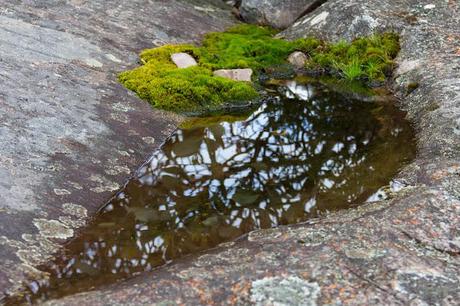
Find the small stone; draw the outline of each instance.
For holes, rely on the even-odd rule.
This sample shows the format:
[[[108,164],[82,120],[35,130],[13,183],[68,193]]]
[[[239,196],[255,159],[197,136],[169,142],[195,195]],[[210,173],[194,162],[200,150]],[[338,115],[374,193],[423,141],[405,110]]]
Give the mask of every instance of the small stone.
[[[308,58],[303,52],[297,51],[295,52],[293,52],[288,58],[288,62],[298,69],[304,68]]]
[[[193,57],[186,53],[174,53],[176,54],[172,54],[171,58],[173,62],[177,65],[178,68],[186,68],[194,66],[197,66],[197,62],[196,61]]]
[[[217,76],[226,78],[237,81],[244,81],[251,82],[251,77],[253,73],[252,69],[246,68],[248,69],[223,69],[214,71],[214,75]]]

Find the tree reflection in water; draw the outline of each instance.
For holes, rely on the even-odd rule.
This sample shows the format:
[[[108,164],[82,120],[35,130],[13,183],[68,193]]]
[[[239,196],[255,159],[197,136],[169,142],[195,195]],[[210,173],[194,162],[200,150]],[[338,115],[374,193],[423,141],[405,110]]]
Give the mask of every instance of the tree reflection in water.
[[[178,130],[125,187],[111,201],[80,237],[71,242],[67,251],[48,270],[53,277],[46,283],[34,282],[31,286],[36,295],[56,297],[84,290],[154,268],[182,255],[199,251],[233,239],[251,230],[301,222],[315,216],[320,212],[349,207],[363,202],[380,187],[388,183],[402,164],[413,156],[412,133],[402,116],[387,103],[375,104],[348,99],[321,86],[301,85],[291,82],[280,89],[279,97],[265,104],[243,121]]]

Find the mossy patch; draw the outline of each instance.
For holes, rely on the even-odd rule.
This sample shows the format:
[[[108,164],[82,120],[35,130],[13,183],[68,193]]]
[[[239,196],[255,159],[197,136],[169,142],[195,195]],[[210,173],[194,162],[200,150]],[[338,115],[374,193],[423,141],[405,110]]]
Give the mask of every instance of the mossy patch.
[[[313,38],[309,38],[290,41],[274,38],[276,31],[269,28],[250,25],[239,25],[221,33],[210,33],[205,36],[201,47],[190,45],[169,45],[143,51],[140,56],[143,65],[133,70],[124,72],[118,78],[128,88],[132,90],[158,108],[183,113],[201,113],[218,109],[226,105],[245,104],[250,100],[257,98],[258,94],[252,83],[240,82],[214,76],[213,69],[253,68],[255,75],[269,71],[271,67],[284,65],[290,53],[297,50],[305,52],[309,57],[307,68],[343,79],[370,82],[375,80],[382,81],[393,66],[393,60],[399,49],[398,35],[392,34],[384,34],[358,39],[350,43],[341,42],[334,44],[329,44]],[[171,61],[171,55],[180,52],[188,53],[197,60],[198,66],[180,69]]]
[[[393,33],[387,33],[383,34],[377,34],[369,37],[359,38],[350,43],[342,41],[335,44],[327,44],[314,39],[305,39],[297,41],[301,50],[309,54],[310,60],[307,64],[307,68],[318,70],[324,69],[326,73],[348,80],[360,80],[366,83],[377,81],[384,81],[386,76],[391,73],[393,66],[393,60],[396,56],[400,48],[398,35]]]
[[[265,68],[285,63],[289,54],[295,50],[295,45],[291,42],[285,40],[272,38],[277,32],[269,28],[250,25],[240,25],[230,29],[226,32],[220,33],[210,33],[205,36],[201,50],[200,64],[212,69],[251,68],[257,72]]]
[[[120,74],[119,79],[126,87],[136,92],[142,99],[146,99],[155,107],[166,110],[178,112],[201,112],[216,108],[227,102],[232,102],[236,103],[256,98],[258,94],[251,84],[243,82],[237,82],[223,78],[214,76],[211,69],[200,66],[195,66],[179,70],[170,58],[173,53],[185,52],[198,57],[199,49],[189,45],[169,45],[158,48],[144,51],[141,55],[141,59],[144,65],[132,70]]]

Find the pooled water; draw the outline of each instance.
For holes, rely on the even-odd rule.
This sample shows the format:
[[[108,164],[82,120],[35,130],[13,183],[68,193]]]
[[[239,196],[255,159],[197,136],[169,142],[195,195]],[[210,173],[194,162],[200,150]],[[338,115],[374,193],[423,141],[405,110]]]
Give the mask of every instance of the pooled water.
[[[413,133],[402,113],[396,110],[389,101],[371,103],[352,99],[322,85],[287,82],[265,103],[246,117],[233,122],[214,122],[208,118],[194,121],[193,127],[178,129],[125,186],[110,201],[96,217],[54,262],[41,268],[51,274],[50,280],[34,281],[28,286],[31,299],[54,298],[91,289],[146,271],[150,271],[183,255],[206,250],[223,242],[232,240],[252,230],[302,222],[325,212],[352,207],[363,203],[383,186],[387,185],[403,164],[412,159],[414,154]]]

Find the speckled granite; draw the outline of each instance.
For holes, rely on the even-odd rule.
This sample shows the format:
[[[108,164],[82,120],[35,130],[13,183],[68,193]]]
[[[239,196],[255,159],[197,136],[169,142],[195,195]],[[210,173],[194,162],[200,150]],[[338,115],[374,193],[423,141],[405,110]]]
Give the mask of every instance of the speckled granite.
[[[33,266],[43,262],[91,216],[150,154],[158,147],[174,128],[179,118],[155,110],[118,84],[117,73],[137,64],[137,55],[142,49],[169,42],[197,42],[205,32],[220,31],[235,23],[228,7],[218,0],[170,0],[166,1],[144,0],[78,0],[60,1],[48,0],[34,1],[0,0],[0,267],[0,300],[3,294],[19,286],[26,277],[37,273]]]
[[[458,1],[383,0],[331,0],[302,19],[280,36],[291,38],[313,35],[332,40],[349,39],[379,31],[399,31],[402,38],[402,49],[397,61],[399,66],[390,85],[400,99],[400,106],[405,109],[417,132],[418,153],[416,160],[405,168],[397,178],[404,187],[392,194],[390,199],[365,205],[353,210],[338,212],[306,224],[254,232],[234,243],[226,244],[204,254],[184,258],[173,264],[116,285],[50,302],[49,305],[76,305],[84,303],[95,305],[223,305],[319,305],[323,304],[372,305],[456,305],[460,298],[460,35],[460,5]]]

